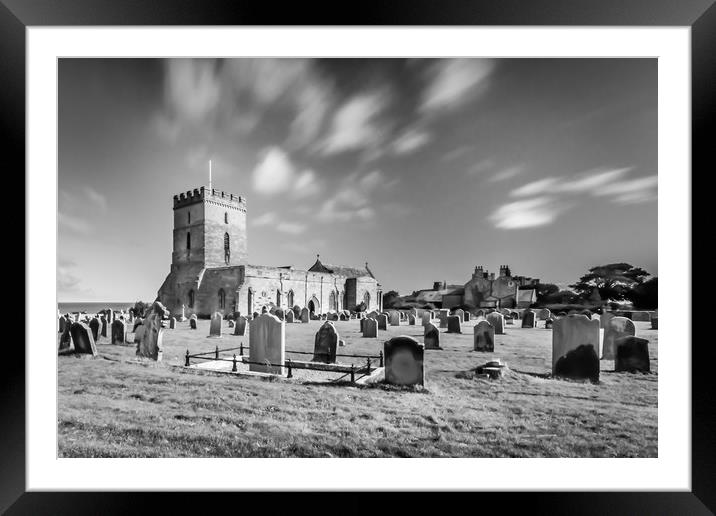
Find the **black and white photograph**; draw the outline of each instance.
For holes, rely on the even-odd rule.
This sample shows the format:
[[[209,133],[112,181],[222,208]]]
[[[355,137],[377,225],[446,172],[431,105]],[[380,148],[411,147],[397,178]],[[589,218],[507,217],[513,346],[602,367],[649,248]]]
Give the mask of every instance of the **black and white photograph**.
[[[441,57],[258,58],[58,58],[57,63],[57,458],[659,458],[658,193],[658,58],[527,58]]]

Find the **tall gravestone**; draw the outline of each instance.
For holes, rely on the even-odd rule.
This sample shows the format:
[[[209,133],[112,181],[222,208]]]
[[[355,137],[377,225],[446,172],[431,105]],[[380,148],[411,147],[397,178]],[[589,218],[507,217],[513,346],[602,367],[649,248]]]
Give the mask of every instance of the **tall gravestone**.
[[[615,360],[617,350],[615,341],[620,338],[628,336],[636,336],[636,331],[634,323],[629,319],[625,317],[612,317],[604,329],[603,344],[601,358],[607,360]]]
[[[378,323],[376,319],[372,318],[367,318],[362,320],[361,319],[362,325],[362,336],[365,338],[378,338]]]
[[[474,351],[494,352],[494,336],[495,335],[494,328],[488,321],[479,321],[474,327]]]
[[[616,347],[615,372],[650,372],[650,366],[648,344],[649,340],[632,336],[626,336],[616,339],[615,343]]]
[[[314,339],[314,355],[311,361],[333,364],[336,360],[336,351],[339,339],[339,335],[332,322],[328,321],[321,326]]]
[[[111,337],[111,326],[110,328],[111,323],[108,320],[106,316],[105,316],[100,319],[101,325],[101,330],[100,332],[101,336],[106,338]]]
[[[471,315],[469,311],[464,311],[463,316],[463,322],[469,322],[471,317]]]
[[[74,353],[83,354],[89,354],[96,356],[97,352],[91,329],[87,324],[80,322],[76,322],[71,325],[70,330],[71,335],[74,346]]]
[[[496,335],[500,335],[505,333],[504,330],[504,316],[497,312],[494,312],[487,314],[486,319],[493,327]]]
[[[551,317],[551,312],[550,310],[546,308],[542,308],[538,313],[538,319],[541,320],[546,320]]]
[[[554,377],[562,377],[576,379],[588,379],[594,382],[599,381],[599,321],[590,319],[584,315],[566,315],[553,323],[552,356],[552,373]]]
[[[523,313],[522,323],[521,328],[536,328],[536,320],[537,320],[535,312],[528,310]]]
[[[194,314],[193,313],[189,320],[190,325],[190,329],[196,330],[197,328],[197,316]]]
[[[233,336],[246,336],[246,329],[248,322],[247,318],[240,315],[236,318],[236,322],[234,327],[234,331]]]
[[[424,385],[424,346],[414,339],[407,336],[397,336],[384,343],[385,373],[385,379],[386,383],[394,385]]]
[[[438,328],[432,323],[429,323],[424,326],[424,349],[440,349],[440,333]]]
[[[286,313],[286,317],[285,319],[287,323],[294,323],[295,317],[293,310],[287,310]]]
[[[211,317],[210,326],[209,337],[218,338],[222,337],[222,323],[223,317],[220,312],[214,312]]]
[[[397,311],[391,311],[389,314],[389,322],[391,326],[399,326],[400,324],[400,313]]]
[[[379,314],[376,318],[376,319],[378,323],[378,329],[381,330],[387,330],[388,321],[388,317],[384,314]]]
[[[408,324],[411,325],[416,325],[416,317],[413,313],[409,313],[408,316]]]
[[[448,316],[447,321],[447,333],[462,333],[461,328],[461,317],[458,315],[454,315],[452,316]]]
[[[90,328],[95,343],[97,343],[99,339],[101,327],[101,323],[99,319],[95,317],[91,319],[88,325]]]
[[[74,350],[74,344],[72,338],[71,329],[71,325],[75,323],[73,323],[68,320],[67,319],[63,332],[60,337],[59,350],[57,350],[61,353],[68,353]]]
[[[447,319],[449,314],[448,310],[440,310],[439,313],[439,327],[442,328],[447,328]]]
[[[172,329],[176,329],[177,320],[175,317],[171,317],[169,321],[169,328]]]
[[[285,361],[285,323],[271,314],[265,313],[252,320],[249,326],[249,371],[277,374],[283,374],[283,365]]]
[[[422,316],[422,325],[425,326],[431,323],[431,315],[432,315],[430,311],[425,311]]]
[[[111,340],[112,344],[124,344],[126,337],[126,324],[124,320],[120,319],[115,319],[111,326],[111,332],[112,336]]]
[[[165,309],[162,303],[155,301],[152,306],[142,326],[144,330],[137,345],[136,355],[140,357],[147,358],[157,361],[161,361],[163,350],[163,331],[162,322],[164,318],[169,315],[169,311]]]
[[[300,316],[301,323],[309,323],[310,317],[310,313],[308,309],[304,307],[301,311],[301,318]]]

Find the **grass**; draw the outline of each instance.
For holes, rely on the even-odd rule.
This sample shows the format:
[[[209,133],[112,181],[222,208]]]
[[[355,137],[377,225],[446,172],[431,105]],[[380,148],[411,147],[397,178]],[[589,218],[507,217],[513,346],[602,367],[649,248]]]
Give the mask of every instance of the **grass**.
[[[186,349],[193,353],[237,346],[249,338],[226,335],[221,339],[207,339],[209,321],[199,320],[198,330],[189,330],[188,321],[164,333],[164,361],[133,363],[135,346],[116,346],[100,338],[97,359],[58,356],[58,413],[59,457],[657,457],[657,333],[647,322],[636,322],[637,335],[649,339],[652,374],[614,373],[613,361],[602,361],[599,385],[548,378],[551,368],[551,330],[506,326],[507,335],[497,335],[495,353],[472,352],[472,322],[463,324],[464,335],[440,333],[442,350],[426,350],[426,389],[408,389],[320,384],[296,369],[293,380],[273,380],[182,371]],[[346,345],[338,353],[377,354],[388,337],[402,333],[422,340],[422,326],[391,327],[377,339],[361,338],[356,320],[334,323]],[[286,347],[290,350],[311,351],[320,322],[286,325]],[[471,370],[493,357],[499,357],[511,368],[501,380],[475,379]]]

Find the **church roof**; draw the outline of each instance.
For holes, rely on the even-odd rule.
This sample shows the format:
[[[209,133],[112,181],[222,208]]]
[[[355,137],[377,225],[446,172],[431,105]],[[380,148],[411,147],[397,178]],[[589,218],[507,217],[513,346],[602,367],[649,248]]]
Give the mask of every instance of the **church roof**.
[[[324,264],[320,261],[320,257],[318,255],[316,262],[307,270],[310,272],[315,272],[335,274],[351,278],[354,277],[371,277],[375,279],[375,277],[368,267],[367,261],[365,268],[361,268],[339,265]]]

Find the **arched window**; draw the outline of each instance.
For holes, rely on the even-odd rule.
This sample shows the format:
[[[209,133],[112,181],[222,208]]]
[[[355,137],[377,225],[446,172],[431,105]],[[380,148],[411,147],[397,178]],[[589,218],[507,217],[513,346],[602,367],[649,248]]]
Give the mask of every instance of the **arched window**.
[[[369,292],[366,291],[364,294],[363,301],[367,311],[370,307],[370,296]]]
[[[190,250],[191,248],[191,236],[190,232],[187,232],[186,239],[186,246],[187,250]]]
[[[228,224],[228,212],[225,212],[225,216],[224,218],[225,220],[225,224]]]
[[[253,298],[254,294],[253,290],[250,288],[248,289],[247,310],[248,315],[252,315],[253,311]]]
[[[225,233],[224,238],[224,243],[225,263],[228,265],[230,261],[230,237],[228,233]]]
[[[276,294],[276,305],[277,307],[281,307],[282,306],[281,299],[282,294],[280,290],[277,289]]]
[[[225,307],[225,293],[223,289],[219,289],[218,294],[218,299],[219,309],[224,309]]]
[[[291,290],[290,289],[287,295],[287,305],[290,309],[291,308],[294,306],[294,292]]]
[[[189,211],[187,211],[187,223],[190,224],[191,222],[191,212]]]
[[[188,304],[189,308],[193,308],[194,306],[194,291],[192,290],[190,290],[188,294]]]

